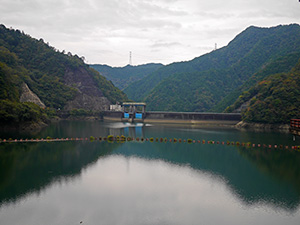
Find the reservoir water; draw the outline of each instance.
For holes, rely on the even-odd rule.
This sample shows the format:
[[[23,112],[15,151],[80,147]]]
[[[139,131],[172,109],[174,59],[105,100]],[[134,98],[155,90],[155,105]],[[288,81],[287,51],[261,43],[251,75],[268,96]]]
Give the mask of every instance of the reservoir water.
[[[51,225],[55,224],[70,225],[81,224],[92,225],[99,224],[108,225],[122,224],[126,225],[143,224],[173,224],[210,225],[220,224],[237,225],[244,224],[284,225],[300,224],[300,152],[291,149],[255,148],[227,145],[222,145],[221,142],[247,142],[270,145],[300,145],[300,137],[293,141],[293,136],[287,133],[242,131],[225,128],[204,128],[188,125],[172,125],[113,123],[94,121],[90,122],[72,121],[62,121],[52,125],[40,132],[33,134],[1,133],[1,138],[11,138],[52,137],[56,138],[119,135],[143,138],[176,138],[201,140],[201,143],[185,143],[138,141],[111,143],[104,141],[83,141],[24,143],[0,143],[0,224],[7,225]],[[206,144],[209,140],[220,141],[221,144]],[[202,144],[203,139],[206,143]]]

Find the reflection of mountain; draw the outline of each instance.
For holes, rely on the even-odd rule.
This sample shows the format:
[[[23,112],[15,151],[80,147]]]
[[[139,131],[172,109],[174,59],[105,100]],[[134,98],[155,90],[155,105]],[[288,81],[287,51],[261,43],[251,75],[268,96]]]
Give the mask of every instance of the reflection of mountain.
[[[295,151],[278,150],[270,149],[257,149],[241,148],[239,152],[243,156],[255,165],[261,172],[266,174],[274,179],[280,180],[283,182],[280,184],[287,183],[293,184],[296,192],[300,195],[300,156],[299,152]]]
[[[264,155],[267,151],[261,150],[242,150],[242,155],[249,154],[254,157],[250,157],[253,164],[240,155],[235,147],[229,146],[193,144],[155,143],[145,143],[142,145],[138,143],[130,143],[119,147],[113,154],[122,154],[129,157],[134,156],[151,159],[159,159],[176,164],[183,165],[188,165],[197,170],[206,171],[210,173],[223,176],[236,196],[246,204],[254,204],[260,202],[264,202],[282,208],[289,210],[294,210],[298,207],[300,200],[299,174],[300,168],[300,156],[295,157],[295,153],[281,151],[279,156],[276,152],[269,153],[270,157],[261,157],[260,154]],[[262,173],[260,170],[261,167],[267,167],[268,173]],[[253,155],[249,153],[253,151]],[[279,168],[275,169],[276,165]]]
[[[100,121],[61,121],[57,123],[53,123],[48,127],[40,133],[40,137],[46,137],[48,136],[57,138],[68,137],[88,137],[92,136],[96,137],[101,136],[106,136],[110,130],[104,126],[103,125]]]
[[[75,142],[16,144],[0,144],[0,205],[8,201],[16,201],[21,197],[31,192],[39,192],[55,181],[66,177],[72,179],[80,176],[82,169],[94,163],[100,157],[112,154],[119,154],[128,157],[138,157],[153,160],[161,160],[178,165],[187,165],[194,169],[223,177],[234,194],[245,204],[252,204],[263,202],[292,212],[298,207],[300,200],[300,153],[281,150],[247,149],[219,145],[201,144],[141,142],[128,142],[124,144],[97,142]],[[73,121],[62,121],[57,124],[53,124],[40,134],[40,137],[74,137],[105,136],[112,132],[121,135],[136,137],[174,137],[211,140],[249,141],[259,143],[277,143],[288,144],[289,139],[282,134],[270,133],[272,134],[240,132],[232,130],[189,128],[181,127],[155,126],[149,127],[145,126],[141,127],[132,124],[91,122]]]
[[[7,201],[14,201],[30,192],[36,191],[38,192],[55,180],[61,177],[74,177],[80,175],[83,168],[97,161],[99,157],[109,154],[117,145],[112,145],[105,142],[98,143],[96,142],[63,142],[59,143],[52,143],[8,144],[0,145],[0,199],[0,204]]]

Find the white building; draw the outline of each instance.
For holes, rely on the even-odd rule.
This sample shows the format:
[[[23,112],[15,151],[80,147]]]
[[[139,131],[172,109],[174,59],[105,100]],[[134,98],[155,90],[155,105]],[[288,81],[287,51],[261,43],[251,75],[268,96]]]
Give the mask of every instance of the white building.
[[[110,105],[110,111],[122,111],[122,106],[118,104],[114,104],[116,105]]]

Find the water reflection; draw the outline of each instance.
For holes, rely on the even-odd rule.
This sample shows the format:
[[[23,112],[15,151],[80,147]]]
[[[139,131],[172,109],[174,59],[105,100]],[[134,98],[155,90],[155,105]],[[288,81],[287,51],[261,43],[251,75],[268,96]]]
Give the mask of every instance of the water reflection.
[[[295,151],[246,148],[222,145],[144,142],[109,143],[96,141],[97,142],[81,142],[0,144],[0,216],[2,222],[6,218],[7,224],[18,224],[12,215],[16,209],[11,209],[9,202],[18,202],[20,206],[18,213],[22,213],[32,207],[46,219],[59,210],[62,217],[50,220],[54,224],[62,224],[64,218],[70,218],[67,224],[75,224],[82,220],[88,221],[93,224],[100,220],[105,224],[182,224],[186,221],[198,225],[200,220],[205,224],[251,224],[255,223],[266,224],[299,224],[300,180],[300,153]],[[228,129],[203,129],[198,127],[180,126],[142,126],[138,124],[90,122],[69,122],[63,121],[48,128],[38,135],[42,137],[74,137],[105,136],[109,134],[137,137],[190,138],[198,140],[233,141],[289,145],[294,144],[289,134],[244,132]],[[284,215],[269,215],[267,211],[284,213]],[[263,223],[252,218],[254,216],[265,219]],[[40,218],[35,218],[43,224],[51,224]],[[31,220],[27,216],[23,224],[30,224]],[[48,213],[39,212],[46,209]],[[272,216],[277,219],[274,222]],[[219,217],[215,218],[216,213]]]
[[[80,142],[64,142],[56,143],[52,142],[50,143],[39,143],[5,144],[0,145],[0,203],[10,201],[18,201],[16,200],[29,192],[38,192],[53,182],[62,179],[70,179],[80,175],[82,170],[86,167],[96,162],[98,158],[109,154],[118,145],[112,145],[103,142],[100,146],[98,143]]]
[[[270,170],[264,174],[259,168],[265,166],[264,163],[273,164],[272,157],[264,162],[256,161],[250,161],[240,155],[242,153],[246,155],[248,150],[243,150],[237,151],[237,147],[227,146],[201,145],[197,144],[191,145],[185,144],[163,143],[143,144],[141,147],[139,143],[131,143],[121,146],[112,153],[119,154],[129,157],[137,157],[157,160],[162,159],[173,164],[185,166],[188,165],[194,169],[200,171],[205,171],[209,173],[223,177],[232,191],[238,197],[247,204],[255,204],[262,201],[290,210],[295,210],[298,208],[300,191],[299,185],[300,155],[295,152],[291,154],[281,151],[281,155],[283,158],[282,166],[274,171]],[[259,153],[264,154],[264,150],[257,150],[256,155],[259,159]],[[285,174],[289,174],[290,179],[285,179]],[[292,170],[290,165],[294,165]]]
[[[127,157],[120,155],[111,155],[100,159],[98,163],[94,164],[78,179],[72,182],[53,183],[47,187],[42,196],[34,195],[29,196],[13,210],[8,207],[0,211],[1,222],[8,224],[79,224],[79,220],[86,224],[110,224],[123,224],[127,225],[136,224],[226,224],[299,224],[299,214],[293,215],[287,214],[278,208],[277,213],[273,213],[268,205],[261,202],[250,207],[244,205],[236,195],[232,194],[228,187],[226,180],[219,176],[215,176],[210,173],[195,170],[188,166],[181,166],[160,160],[150,160],[134,157]]]
[[[270,178],[275,183],[274,186],[280,188],[266,187],[262,189],[260,195],[258,195],[256,201],[265,197],[265,193],[269,193],[271,199],[276,199],[278,203],[276,204],[281,204],[281,206],[291,209],[295,209],[299,205],[300,185],[300,156],[299,152],[294,151],[263,149],[258,149],[240,148],[239,153],[253,164],[258,171],[262,174]],[[267,192],[265,189],[267,188]]]

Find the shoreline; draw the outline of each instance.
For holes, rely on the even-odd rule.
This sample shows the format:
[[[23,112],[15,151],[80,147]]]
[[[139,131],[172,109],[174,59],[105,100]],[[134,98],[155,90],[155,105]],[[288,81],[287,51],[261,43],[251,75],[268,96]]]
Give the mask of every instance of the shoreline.
[[[146,119],[142,120],[136,120],[135,122],[159,124],[178,125],[193,125],[203,127],[213,127],[211,128],[219,127],[223,127],[234,128],[240,130],[244,130],[265,131],[272,131],[289,132],[289,128],[290,128],[289,124],[270,124],[254,123],[250,123],[242,121],[236,121],[214,120],[186,120],[166,119]],[[103,120],[105,121],[124,122],[128,122],[121,119],[122,118],[111,117],[104,117]]]
[[[271,124],[251,123],[240,121],[213,120],[187,120],[165,119],[146,119],[142,120],[137,120],[134,122],[141,123],[157,124],[178,125],[189,125],[210,128],[222,127],[233,128],[240,130],[245,130],[245,131],[249,130],[260,131],[272,131],[289,132],[289,128],[290,128],[289,124]],[[51,119],[50,123],[41,122],[37,122],[31,123],[29,122],[11,125],[6,124],[1,126],[0,130],[5,131],[35,132],[38,132],[44,128],[54,123],[58,122],[62,120],[72,121],[76,121],[80,120],[85,121],[99,121],[124,122],[128,122],[121,119],[122,118],[110,117],[105,117],[101,118],[92,116],[86,116],[88,117],[81,116],[83,117],[73,117],[64,119],[60,118]]]
[[[167,119],[146,119],[142,120],[135,120],[134,122],[140,123],[138,122],[144,123],[163,124],[180,124],[205,126],[228,126],[233,127],[241,121],[237,121],[213,120],[185,120]],[[108,117],[104,117],[103,120],[105,121],[124,122],[129,122],[131,121],[127,121],[120,119],[122,118]]]
[[[10,131],[27,132],[38,132],[42,130],[44,128],[50,125],[50,123],[46,123],[41,121],[39,122],[25,122],[11,125],[6,124],[2,124],[0,130],[3,131]]]
[[[250,123],[242,121],[240,121],[236,126],[237,129],[243,130],[247,130],[264,131],[274,131],[289,132],[290,125],[288,124],[270,124],[254,123]]]

